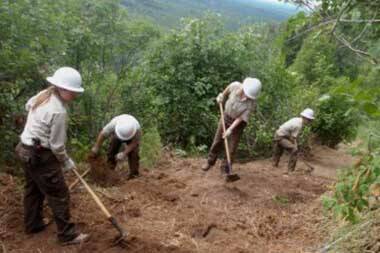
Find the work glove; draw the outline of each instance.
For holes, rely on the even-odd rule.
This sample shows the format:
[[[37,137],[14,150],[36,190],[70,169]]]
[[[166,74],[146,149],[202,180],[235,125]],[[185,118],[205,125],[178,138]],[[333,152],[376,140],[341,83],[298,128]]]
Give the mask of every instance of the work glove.
[[[229,128],[228,128],[223,135],[223,139],[227,138],[228,137],[232,134],[232,130]]]
[[[224,99],[224,97],[223,93],[219,93],[216,99],[217,103],[219,104],[223,103]]]
[[[98,145],[97,147],[96,145],[92,147],[91,152],[93,156],[97,156],[99,154],[99,150]]]
[[[115,157],[118,162],[123,161],[126,159],[126,154],[123,152],[119,152]]]
[[[70,170],[71,170],[76,167],[74,161],[70,158],[68,159],[64,162],[62,170],[64,173]]]

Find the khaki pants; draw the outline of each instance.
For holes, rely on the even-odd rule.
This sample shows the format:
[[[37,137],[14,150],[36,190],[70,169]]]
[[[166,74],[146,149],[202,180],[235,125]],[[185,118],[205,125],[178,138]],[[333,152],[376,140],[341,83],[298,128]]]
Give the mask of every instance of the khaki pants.
[[[277,167],[280,161],[280,159],[285,149],[286,150],[290,153],[290,156],[288,164],[288,171],[294,171],[295,169],[298,157],[298,148],[296,144],[286,137],[284,137],[276,136],[274,140],[273,155],[273,165]]]
[[[208,155],[208,164],[212,166],[215,164],[219,154],[224,150],[224,139],[222,138],[223,134],[223,124],[220,119],[217,130],[215,134],[213,142]],[[235,153],[237,149],[239,142],[247,123],[243,121],[234,129],[228,140],[230,155],[231,159],[231,163],[233,162]],[[225,114],[224,116],[225,120],[226,130],[235,120]],[[227,172],[227,162],[224,158],[221,165],[221,169],[223,172]]]
[[[116,161],[115,157],[119,151],[123,143],[129,144],[132,140],[127,141],[123,141],[119,139],[116,135],[112,135],[107,155],[109,164],[110,163],[114,166],[116,166]],[[128,162],[130,171],[129,174],[131,175],[135,175],[139,174],[139,146],[138,146],[128,154]],[[134,137],[138,139],[138,136]]]
[[[74,224],[70,222],[69,200],[70,202],[69,192],[62,173],[61,165],[53,153],[48,149],[42,148],[38,150],[34,148],[19,143],[16,148],[16,153],[22,163],[25,175],[24,200],[24,215],[25,233],[32,233],[41,231],[44,227],[42,212],[44,199],[46,198],[47,202],[53,213],[58,232],[57,234],[59,241],[64,242],[74,239],[77,235]]]

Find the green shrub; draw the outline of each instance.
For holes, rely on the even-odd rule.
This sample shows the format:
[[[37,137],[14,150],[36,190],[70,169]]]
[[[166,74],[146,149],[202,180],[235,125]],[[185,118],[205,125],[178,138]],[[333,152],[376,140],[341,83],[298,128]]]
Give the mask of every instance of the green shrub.
[[[337,182],[335,186],[333,196],[330,197],[326,196],[323,197],[323,204],[326,209],[332,211],[335,217],[354,223],[358,221],[360,213],[367,209],[369,205],[368,200],[370,193],[370,186],[373,184],[380,184],[380,158],[376,152],[369,153],[370,154],[363,156],[359,163],[352,167],[341,171]]]
[[[313,125],[313,130],[317,135],[323,145],[327,145],[330,147],[334,147],[342,141],[349,141],[353,140],[356,136],[357,130],[360,120],[358,112],[355,108],[354,104],[350,99],[343,95],[334,95],[330,96],[326,96],[321,98],[318,105],[317,110],[316,119]]]
[[[159,134],[157,128],[149,128],[147,129],[143,129],[143,133],[140,150],[141,165],[144,167],[148,168],[152,168],[160,158],[161,154],[162,145],[161,143],[161,139]]]

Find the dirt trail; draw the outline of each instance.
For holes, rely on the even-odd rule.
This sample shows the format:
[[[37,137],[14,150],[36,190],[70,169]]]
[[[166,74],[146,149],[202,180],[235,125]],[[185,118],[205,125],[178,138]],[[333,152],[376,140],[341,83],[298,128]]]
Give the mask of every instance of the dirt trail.
[[[27,235],[23,234],[21,189],[17,189],[14,178],[8,175],[0,175],[0,247],[7,252],[218,252],[258,253],[311,252],[320,243],[324,235],[317,230],[323,218],[318,198],[327,190],[337,167],[352,162],[342,152],[319,147],[311,162],[316,168],[312,175],[298,174],[290,176],[284,176],[286,157],[278,169],[273,169],[268,161],[257,161],[244,164],[235,164],[234,169],[243,178],[238,182],[227,184],[221,179],[218,166],[206,173],[200,170],[202,159],[181,159],[168,154],[164,155],[161,162],[152,170],[142,170],[142,177],[129,181],[119,180],[125,177],[126,171],[116,171],[113,177],[118,178],[116,185],[105,188],[94,185],[96,191],[117,218],[129,232],[129,248],[112,247],[110,242],[117,233],[109,223],[105,221],[101,213],[82,187],[78,187],[71,195],[73,221],[79,222],[79,227],[92,235],[91,242],[79,246],[61,247],[56,244],[55,226],[51,225],[44,231],[35,235]],[[51,217],[49,210],[45,210],[46,217]],[[305,164],[299,163],[301,169]],[[69,176],[68,181],[74,181]]]

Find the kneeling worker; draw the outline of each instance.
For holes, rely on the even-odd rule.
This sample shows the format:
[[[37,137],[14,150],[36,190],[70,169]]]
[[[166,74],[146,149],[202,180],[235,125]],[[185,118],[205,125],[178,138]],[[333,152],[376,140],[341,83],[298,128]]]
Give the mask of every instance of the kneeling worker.
[[[309,125],[314,119],[314,114],[313,109],[307,108],[299,115],[302,117],[297,117],[293,118],[281,125],[275,134],[274,141],[273,162],[273,166],[278,167],[280,159],[284,151],[287,150],[290,154],[288,165],[288,173],[294,171],[296,166],[298,153],[298,144],[297,140],[300,135],[302,130],[305,125]]]
[[[116,167],[117,161],[124,161],[128,156],[129,172],[128,179],[136,178],[139,174],[139,149],[141,134],[141,128],[139,122],[132,116],[127,114],[123,114],[118,116],[114,118],[102,129],[97,138],[96,143],[91,150],[93,156],[98,156],[100,148],[106,137],[110,137],[110,144],[107,155],[108,156],[107,161],[112,164],[112,166]],[[123,143],[127,144],[126,145],[123,151],[119,151]]]

